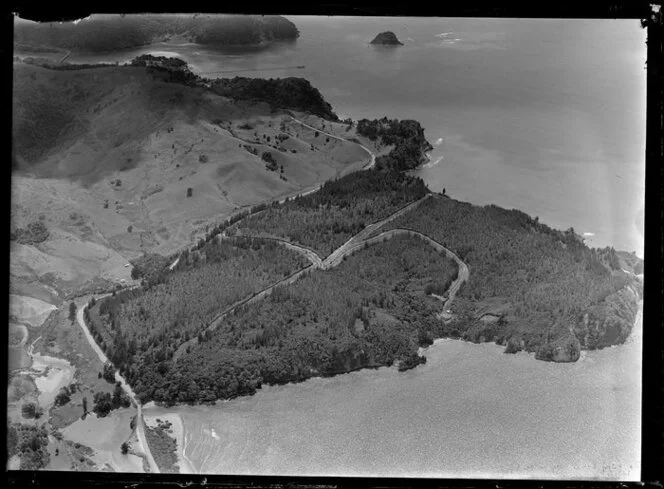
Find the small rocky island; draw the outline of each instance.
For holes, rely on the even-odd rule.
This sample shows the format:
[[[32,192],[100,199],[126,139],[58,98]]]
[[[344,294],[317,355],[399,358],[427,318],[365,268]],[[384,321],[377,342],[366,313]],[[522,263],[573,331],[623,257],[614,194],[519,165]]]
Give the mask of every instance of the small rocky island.
[[[395,46],[404,44],[398,40],[398,39],[394,33],[390,31],[386,31],[380,33],[372,40],[370,44],[377,45],[393,45]]]

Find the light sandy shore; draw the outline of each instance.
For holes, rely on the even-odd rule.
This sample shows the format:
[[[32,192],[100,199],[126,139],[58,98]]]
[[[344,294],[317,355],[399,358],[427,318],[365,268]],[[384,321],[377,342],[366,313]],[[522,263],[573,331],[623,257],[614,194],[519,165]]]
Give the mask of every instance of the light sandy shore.
[[[157,418],[163,422],[167,421],[171,423],[172,437],[176,439],[177,445],[176,453],[178,458],[178,465],[181,473],[192,474],[195,472],[191,464],[185,455],[186,443],[184,425],[180,414],[176,413],[168,413],[152,414],[144,414],[144,419],[147,426],[151,428],[154,428],[158,426]]]

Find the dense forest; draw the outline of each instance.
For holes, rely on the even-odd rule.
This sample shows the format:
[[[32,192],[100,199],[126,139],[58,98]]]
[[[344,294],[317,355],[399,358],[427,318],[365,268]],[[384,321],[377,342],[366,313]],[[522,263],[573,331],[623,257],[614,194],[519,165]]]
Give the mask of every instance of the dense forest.
[[[456,264],[438,253],[420,239],[409,236],[399,236],[369,247],[348,258],[339,266],[329,271],[315,270],[290,286],[275,289],[269,297],[250,305],[241,306],[228,316],[212,334],[202,334],[190,350],[174,361],[160,351],[161,340],[130,357],[123,358],[130,382],[142,402],[153,400],[165,403],[191,403],[206,402],[252,393],[263,383],[276,383],[305,379],[314,375],[330,375],[359,368],[399,363],[400,369],[410,368],[425,360],[417,355],[418,346],[430,344],[440,333],[441,322],[434,318],[444,304],[439,300],[427,295],[427,291],[446,289],[458,274]],[[125,299],[118,314],[123,315],[122,328],[136,332],[138,339],[148,327],[140,317],[140,309],[151,295],[147,293],[137,298]],[[183,325],[169,320],[169,313],[155,324],[173,323],[159,333],[188,331]],[[155,297],[156,310],[171,307]],[[163,347],[172,348],[176,345],[166,340]]]
[[[550,359],[556,346],[568,346],[573,358],[581,347],[592,349],[623,342],[630,333],[636,312],[636,304],[623,299],[621,289],[634,281],[621,270],[616,252],[611,248],[601,250],[589,249],[572,229],[563,232],[552,229],[518,210],[508,210],[492,205],[481,207],[439,196],[422,204],[416,211],[390,222],[385,228],[408,228],[426,234],[454,251],[470,268],[470,279],[462,288],[454,304],[458,318],[446,324],[446,334],[474,341],[496,341],[505,344],[513,337],[511,350],[523,348],[537,352],[540,359]]]
[[[319,90],[312,86],[310,82],[303,78],[291,77],[275,79],[265,79],[241,77],[227,78],[220,78],[212,80],[198,76],[191,72],[187,63],[181,59],[145,54],[132,59],[131,66],[145,66],[152,75],[157,75],[165,81],[184,84],[190,86],[201,86],[205,84],[216,94],[238,100],[245,100],[265,102],[274,107],[297,110],[317,115],[329,120],[338,121],[337,115],[333,112],[332,107],[323,97]]]
[[[71,22],[59,23],[37,23],[25,21],[17,21],[14,25],[14,40],[18,47],[26,47],[31,50],[40,46],[85,52],[103,52],[129,48],[143,45],[162,40],[174,35],[181,35],[198,44],[217,45],[236,45],[255,44],[279,40],[294,40],[300,35],[294,24],[281,16],[269,15],[264,16],[254,15],[104,15],[96,14],[75,24]]]
[[[376,168],[397,171],[402,171],[414,169],[426,161],[426,153],[434,149],[424,136],[424,131],[419,122],[412,120],[392,120],[385,118],[374,120],[362,119],[357,122],[357,133],[373,141],[379,140],[382,144],[393,147],[389,154],[376,157]]]
[[[86,320],[95,339],[102,346],[111,362],[122,371],[128,381],[141,383],[147,372],[162,372],[180,345],[201,333],[214,316],[230,305],[255,293],[273,283],[308,265],[308,261],[299,255],[273,242],[257,239],[235,238],[227,241],[211,240],[198,250],[183,253],[173,272],[166,274],[158,265],[151,267],[159,261],[149,256],[140,261],[141,273],[148,271],[144,285],[140,288],[124,290],[100,301],[92,301],[86,309]]]
[[[230,234],[258,235],[282,238],[311,248],[324,258],[367,225],[383,218],[410,203],[421,198],[429,192],[422,179],[401,173],[375,170],[367,170],[352,173],[344,177],[326,182],[319,191],[293,199],[281,205],[267,207],[264,211],[245,218],[226,232]]]
[[[312,86],[308,80],[303,78],[291,77],[276,79],[265,79],[240,77],[220,78],[211,81],[211,90],[219,95],[233,98],[239,100],[250,100],[266,102],[276,107],[301,111],[316,115],[329,120],[338,121],[338,116],[334,113],[331,105],[325,101],[319,90]]]

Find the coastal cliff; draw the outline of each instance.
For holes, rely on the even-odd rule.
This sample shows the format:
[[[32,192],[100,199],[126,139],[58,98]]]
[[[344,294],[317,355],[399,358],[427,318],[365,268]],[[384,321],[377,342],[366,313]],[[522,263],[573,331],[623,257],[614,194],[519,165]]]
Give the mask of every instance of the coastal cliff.
[[[369,44],[376,45],[384,45],[395,46],[404,45],[398,39],[394,33],[390,31],[386,31],[378,34]]]
[[[364,119],[358,121],[357,130],[359,135],[366,137],[372,141],[378,141],[385,146],[394,146],[388,155],[379,156],[376,160],[376,168],[394,171],[404,171],[416,168],[428,161],[427,153],[434,148],[425,137],[423,128],[417,120],[400,120],[384,118],[372,120]]]

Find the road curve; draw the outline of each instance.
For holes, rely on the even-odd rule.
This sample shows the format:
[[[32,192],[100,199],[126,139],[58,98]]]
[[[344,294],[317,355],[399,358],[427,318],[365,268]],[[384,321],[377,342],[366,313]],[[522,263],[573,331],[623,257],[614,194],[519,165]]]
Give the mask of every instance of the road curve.
[[[300,254],[310,261],[315,268],[322,268],[323,262],[319,255],[312,249],[289,241],[283,238],[252,235],[240,235],[236,237],[246,237],[264,240],[273,241],[286,247]],[[233,237],[222,236],[221,239],[231,240]]]
[[[448,310],[456,294],[463,283],[469,279],[469,270],[467,266],[457,255],[437,241],[422,233],[413,230],[397,228],[382,232],[378,235],[353,244],[344,251],[343,257],[328,267],[336,266],[342,261],[344,257],[364,248],[366,246],[373,245],[395,236],[404,234],[419,237],[439,252],[444,254],[450,259],[456,262],[458,269],[457,277],[447,291],[448,298],[444,305],[444,311]]]
[[[130,386],[116,369],[115,375],[115,379],[120,382],[123,389],[137,407],[137,414],[136,433],[143,452],[146,456],[152,473],[160,473],[159,468],[154,459],[151,453],[149,446],[145,437],[143,416],[141,403],[139,402]],[[87,303],[77,311],[77,321],[81,327],[90,345],[93,349],[102,363],[105,364],[109,362],[105,354],[97,344],[90,332],[85,322],[84,316],[84,312],[87,307]],[[105,294],[97,297],[97,299],[101,299],[111,294]]]
[[[350,238],[349,240],[329,255],[323,262],[322,269],[328,269],[338,265],[348,253],[348,250],[352,250],[356,247],[362,245],[372,233],[376,231],[386,224],[393,220],[414,209],[431,196],[433,194],[427,194],[422,198],[399,209],[383,219],[368,225],[358,233]]]
[[[292,116],[290,116],[292,120],[303,126],[315,131],[316,131],[338,140],[353,144],[357,144],[367,152],[370,156],[370,160],[368,164],[363,167],[363,169],[368,169],[373,167],[375,163],[376,158],[374,153],[366,147],[360,143],[355,142],[330,133],[320,129],[314,127]]]

